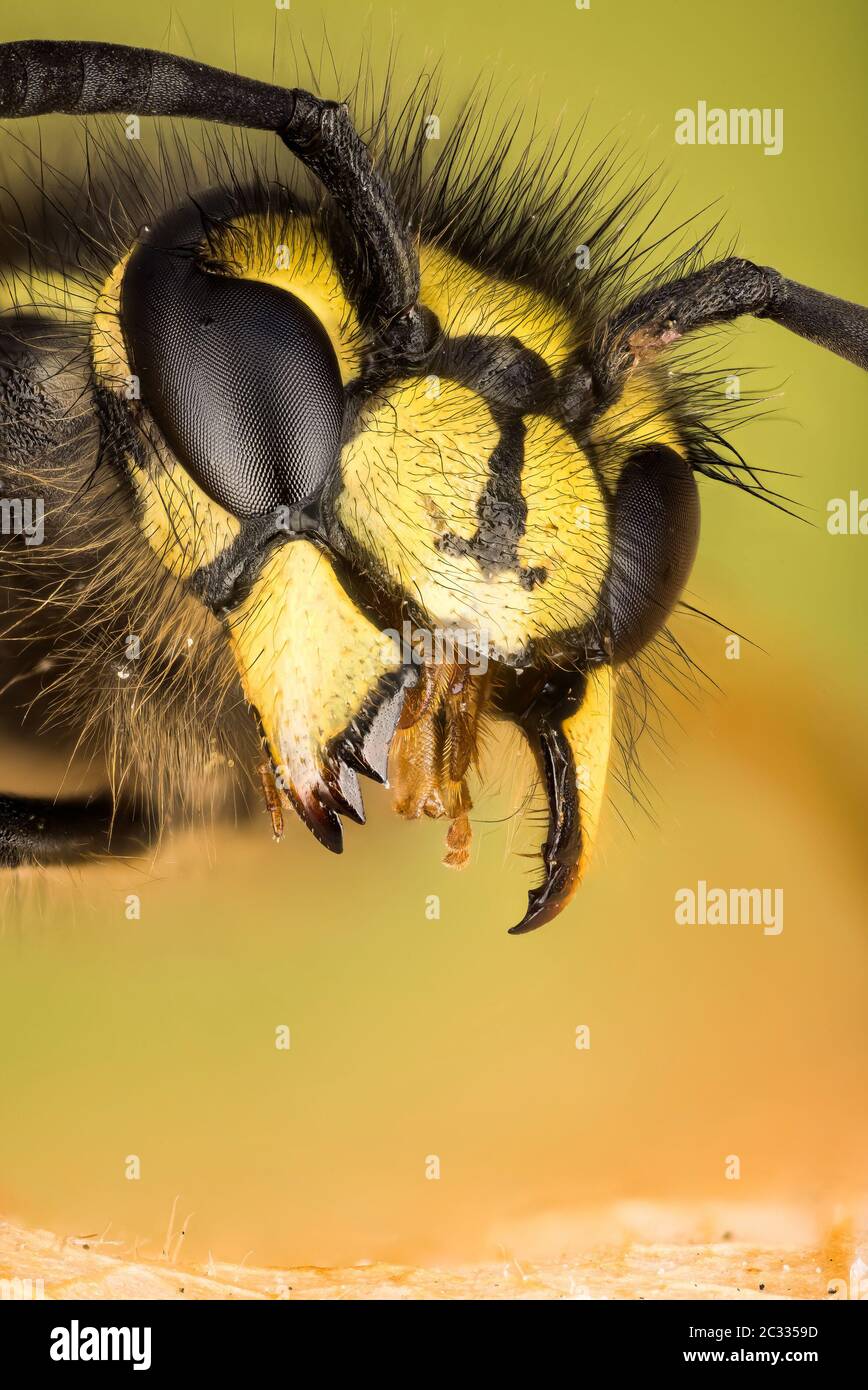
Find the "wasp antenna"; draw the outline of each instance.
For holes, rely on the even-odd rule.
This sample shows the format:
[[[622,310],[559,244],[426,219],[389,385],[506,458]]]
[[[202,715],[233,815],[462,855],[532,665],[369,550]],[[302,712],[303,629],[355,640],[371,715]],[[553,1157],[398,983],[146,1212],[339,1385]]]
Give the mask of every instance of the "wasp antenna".
[[[355,130],[346,104],[327,100],[300,89],[286,89],[170,54],[123,45],[81,41],[27,40],[0,45],[0,117],[11,118],[54,113],[83,115],[133,112],[140,115],[185,117],[274,132],[322,184],[338,206],[356,240],[370,273],[367,311],[385,346],[400,360],[419,360],[431,349],[437,328],[419,306],[420,272],[414,240],[406,230],[392,194],[374,166],[368,149]]]

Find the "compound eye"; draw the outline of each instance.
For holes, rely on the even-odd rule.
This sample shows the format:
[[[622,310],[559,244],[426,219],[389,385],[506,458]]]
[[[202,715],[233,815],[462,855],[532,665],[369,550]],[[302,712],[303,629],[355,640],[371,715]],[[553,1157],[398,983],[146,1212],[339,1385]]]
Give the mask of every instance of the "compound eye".
[[[206,272],[187,251],[143,246],[132,255],[123,281],[121,315],[133,372],[139,377],[141,398],[177,458],[210,497],[241,520],[297,503],[320,490],[338,459],[344,400],[339,364],[327,333],[310,309],[291,293],[264,283]]]
[[[700,524],[699,494],[691,467],[682,457],[667,447],[654,445],[631,455],[622,472],[615,492],[611,563],[603,594],[603,623],[607,622],[614,646],[613,660],[620,663],[636,655],[666,622],[689,576],[697,550]]]

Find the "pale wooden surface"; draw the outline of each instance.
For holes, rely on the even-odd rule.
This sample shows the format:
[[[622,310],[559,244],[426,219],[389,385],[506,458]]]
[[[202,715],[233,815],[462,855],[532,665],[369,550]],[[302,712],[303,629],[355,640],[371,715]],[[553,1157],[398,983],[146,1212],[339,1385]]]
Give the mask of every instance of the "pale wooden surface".
[[[367,1300],[526,1299],[794,1299],[847,1296],[846,1277],[856,1249],[853,1219],[840,1216],[811,1244],[791,1244],[777,1240],[758,1244],[729,1236],[713,1241],[689,1240],[619,1239],[616,1244],[599,1244],[584,1254],[560,1259],[525,1259],[509,1253],[496,1262],[438,1269],[371,1263],[336,1269],[309,1267],[281,1270],[209,1261],[206,1266],[141,1257],[94,1237],[64,1237],[0,1221],[0,1280],[43,1280],[46,1299],[334,1299]],[[661,1211],[658,1223],[663,1230],[670,1224]],[[645,1227],[655,1222],[654,1211],[646,1215]],[[9,1296],[9,1284],[0,1291]]]

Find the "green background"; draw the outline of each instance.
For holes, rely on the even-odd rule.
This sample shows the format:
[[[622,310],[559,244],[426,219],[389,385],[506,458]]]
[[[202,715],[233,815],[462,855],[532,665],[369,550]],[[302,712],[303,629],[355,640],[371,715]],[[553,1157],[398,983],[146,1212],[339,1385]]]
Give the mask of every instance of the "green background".
[[[537,828],[515,812],[530,768],[502,746],[489,761],[491,795],[479,799],[473,866],[459,877],[440,867],[441,827],[399,824],[381,792],[367,793],[370,821],[335,862],[295,824],[278,849],[261,821],[234,832],[222,827],[172,841],[154,864],[18,878],[3,885],[0,949],[0,1211],[72,1235],[106,1227],[157,1252],[174,1196],[195,1214],[188,1240],[193,1252],[277,1262],[464,1255],[513,1244],[520,1223],[636,1199],[740,1203],[746,1225],[756,1204],[792,1204],[809,1213],[864,1194],[866,1017],[864,633],[868,538],[827,535],[826,501],[868,487],[864,454],[868,405],[858,369],[766,323],[745,320],[729,332],[723,360],[759,368],[773,413],[740,431],[736,443],[752,464],[793,474],[784,488],[803,506],[808,526],[724,487],[704,487],[703,543],[687,597],[726,626],[681,619],[676,630],[709,678],[672,704],[663,746],[644,744],[656,823],[628,803],[607,817],[595,870],[565,917],[531,938],[508,939],[504,929],[521,914]],[[865,243],[866,12],[863,4],[615,0],[472,3],[319,4],[181,0],[170,8],[93,0],[76,15],[68,4],[4,2],[0,38],[82,37],[166,47],[261,77],[303,81],[305,49],[328,72],[324,37],[348,85],[363,50],[381,75],[390,49],[401,78],[441,59],[447,88],[442,121],[481,71],[548,124],[589,111],[589,139],[615,130],[650,166],[662,161],[674,186],[671,223],[717,200],[722,244],[817,287],[868,303]],[[755,927],[676,927],[672,894],[702,877],[711,884],[784,887],[785,932],[768,939]],[[675,145],[674,111],[702,99],[715,106],[784,107],[784,152]],[[4,790],[52,790],[58,773],[49,756],[2,747]],[[724,637],[730,626],[751,638],[739,662],[724,659]],[[124,1179],[125,1155],[142,1157],[141,1181]],[[737,1153],[742,1182],[724,1181],[724,1158]],[[274,1028],[291,1026],[292,1050],[275,1051]],[[141,895],[141,922],[125,920],[127,894]],[[441,1157],[441,1181],[425,1181],[428,1154]],[[427,895],[441,895],[441,919],[426,920]],[[574,1047],[578,1025],[591,1027],[590,1051]],[[563,1239],[576,1222],[565,1214],[554,1222]]]

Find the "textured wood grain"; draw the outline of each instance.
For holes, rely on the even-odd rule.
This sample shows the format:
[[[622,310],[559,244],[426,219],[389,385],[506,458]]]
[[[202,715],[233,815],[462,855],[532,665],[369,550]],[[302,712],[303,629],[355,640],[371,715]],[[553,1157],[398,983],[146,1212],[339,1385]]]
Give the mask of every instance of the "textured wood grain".
[[[602,1244],[580,1257],[527,1261],[509,1255],[501,1261],[449,1268],[415,1268],[379,1262],[336,1269],[309,1267],[281,1270],[211,1261],[206,1267],[138,1257],[118,1249],[107,1254],[100,1239],[66,1238],[0,1221],[0,1281],[41,1281],[45,1299],[149,1299],[476,1300],[625,1299],[672,1300],[697,1298],[706,1300],[839,1298],[848,1296],[847,1276],[853,1256],[852,1222],[845,1220],[830,1228],[821,1242],[809,1245],[759,1244],[728,1238],[712,1241],[622,1240],[615,1244]],[[16,1293],[16,1285],[6,1282],[0,1285],[4,1298]],[[26,1292],[26,1283],[17,1287],[18,1297]],[[661,1212],[660,1227],[668,1224]]]

